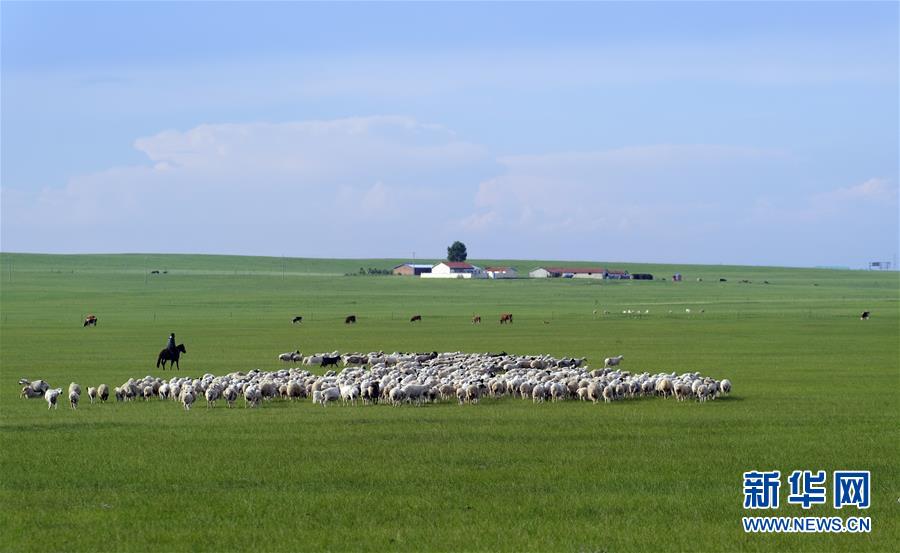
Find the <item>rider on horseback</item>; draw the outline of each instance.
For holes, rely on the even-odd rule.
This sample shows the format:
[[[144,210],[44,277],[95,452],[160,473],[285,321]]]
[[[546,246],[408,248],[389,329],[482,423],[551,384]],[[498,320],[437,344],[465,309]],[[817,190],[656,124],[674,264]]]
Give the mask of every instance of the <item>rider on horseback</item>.
[[[177,351],[175,340],[175,334],[171,333],[168,339],[167,343],[166,348],[171,354],[176,355]]]

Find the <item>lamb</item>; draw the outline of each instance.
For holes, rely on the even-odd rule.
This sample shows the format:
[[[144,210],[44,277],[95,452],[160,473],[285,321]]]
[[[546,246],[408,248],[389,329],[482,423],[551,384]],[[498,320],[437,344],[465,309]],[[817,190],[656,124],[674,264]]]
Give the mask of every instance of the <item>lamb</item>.
[[[69,396],[69,400],[71,407],[74,411],[77,407],[80,397],[80,393],[75,389],[70,389]]]
[[[624,357],[624,355],[618,355],[618,356],[607,358],[605,358],[604,363],[604,367],[611,367],[618,366]]]
[[[44,393],[38,390],[34,390],[30,385],[26,385],[21,389],[20,397],[32,399],[30,398],[36,398],[43,397]]]
[[[72,382],[69,387],[68,391],[70,395],[74,392],[76,393],[80,396],[82,392],[81,386],[76,383]]]
[[[93,404],[97,396],[97,389],[94,387],[89,387],[87,392],[90,400],[90,403]]]
[[[109,397],[109,386],[106,384],[100,384],[97,389],[98,396],[102,402],[106,402]]]
[[[49,389],[44,393],[44,397],[48,404],[48,410],[52,408],[58,409],[58,398],[62,391],[61,387],[54,389]]]

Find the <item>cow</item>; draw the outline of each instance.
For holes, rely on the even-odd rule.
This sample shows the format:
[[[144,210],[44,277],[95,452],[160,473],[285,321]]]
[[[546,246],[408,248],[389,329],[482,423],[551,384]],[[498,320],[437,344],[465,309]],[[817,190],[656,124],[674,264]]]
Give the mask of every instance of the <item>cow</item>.
[[[98,318],[94,315],[89,315],[84,319],[83,323],[83,327],[92,326],[96,326],[98,321]]]
[[[149,273],[152,274],[156,274],[156,275],[160,274],[160,271],[158,270],[153,270]]]
[[[345,319],[345,324],[351,324],[356,323],[357,320],[356,315],[348,315]]]
[[[474,315],[472,319],[472,324],[479,324],[482,322],[481,317],[480,315]]]
[[[294,324],[302,323],[303,317],[298,315],[293,317],[291,322]]]
[[[860,320],[868,320],[870,317],[870,312],[868,311],[864,311],[860,316]]]
[[[417,321],[421,322],[422,320],[422,319],[421,315],[417,314],[418,315],[415,315],[410,318],[410,322],[417,322]]]
[[[723,278],[721,278],[720,277],[719,282],[727,282],[727,279]]]
[[[513,323],[513,315],[510,313],[505,313],[500,316],[500,324],[508,323],[511,324]]]

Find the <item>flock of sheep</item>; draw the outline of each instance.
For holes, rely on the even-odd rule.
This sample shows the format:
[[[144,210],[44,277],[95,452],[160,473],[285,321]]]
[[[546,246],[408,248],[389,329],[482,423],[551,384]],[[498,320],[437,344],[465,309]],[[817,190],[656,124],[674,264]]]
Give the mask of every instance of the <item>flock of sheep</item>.
[[[476,404],[484,397],[529,399],[533,402],[572,400],[607,402],[641,397],[658,396],[703,402],[731,392],[731,382],[726,379],[720,381],[697,373],[633,373],[615,368],[624,356],[606,358],[602,369],[589,370],[583,358],[497,354],[469,354],[460,352],[412,354],[359,353],[340,355],[336,352],[305,357],[293,351],[291,361],[322,365],[325,360],[339,359],[345,366],[339,373],[333,370],[317,375],[299,367],[266,372],[258,369],[219,376],[206,374],[199,378],[177,377],[167,380],[149,376],[129,380],[113,390],[116,401],[130,401],[138,398],[178,401],[188,411],[195,402],[205,399],[209,408],[222,399],[230,408],[242,397],[246,407],[258,407],[264,400],[312,398],[312,402],[324,406],[338,402],[355,405],[360,402],[368,404],[387,403],[396,406],[407,404],[419,405],[443,400],[456,401],[460,404]],[[44,380],[30,381],[23,379],[21,397],[46,399],[49,408],[57,407],[62,388],[51,388]],[[86,389],[91,402],[108,400],[111,392],[106,384]],[[71,383],[68,397],[71,408],[78,408],[82,387]]]

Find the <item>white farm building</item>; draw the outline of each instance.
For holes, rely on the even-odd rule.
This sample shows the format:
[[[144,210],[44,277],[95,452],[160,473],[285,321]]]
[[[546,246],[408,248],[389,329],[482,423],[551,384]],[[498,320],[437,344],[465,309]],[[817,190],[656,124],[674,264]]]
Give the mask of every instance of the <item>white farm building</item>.
[[[430,273],[421,273],[420,278],[456,278],[460,279],[483,278],[488,277],[484,270],[478,267],[465,262],[456,262],[444,261],[434,266]]]
[[[630,277],[626,271],[608,270],[601,267],[579,267],[575,268],[559,267],[541,267],[529,272],[529,278],[583,278],[606,279],[626,279]]]
[[[513,267],[486,267],[484,270],[488,278],[497,279],[513,279],[518,277],[517,270]]]

